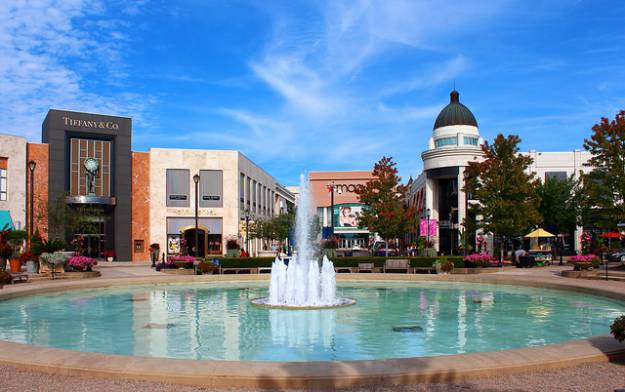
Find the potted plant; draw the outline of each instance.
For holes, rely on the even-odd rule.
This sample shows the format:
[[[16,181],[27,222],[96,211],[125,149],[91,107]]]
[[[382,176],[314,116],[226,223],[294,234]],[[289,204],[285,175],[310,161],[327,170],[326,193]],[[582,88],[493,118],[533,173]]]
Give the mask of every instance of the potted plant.
[[[97,261],[95,259],[85,256],[77,255],[69,258],[67,262],[67,266],[76,271],[82,271],[87,272],[91,271],[93,266],[97,265]]]
[[[112,250],[104,250],[106,251],[102,252],[102,256],[109,262],[115,261],[114,260],[116,255],[114,251]]]
[[[36,258],[30,251],[26,251],[26,252],[20,254],[19,258],[21,265],[26,265],[27,269],[27,272],[32,273],[36,273],[37,269],[34,261]]]

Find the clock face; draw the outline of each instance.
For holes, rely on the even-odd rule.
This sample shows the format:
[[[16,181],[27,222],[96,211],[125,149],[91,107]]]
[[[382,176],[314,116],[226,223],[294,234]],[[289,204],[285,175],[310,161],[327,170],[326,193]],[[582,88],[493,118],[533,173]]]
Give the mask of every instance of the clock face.
[[[84,165],[87,171],[92,172],[92,173],[98,170],[99,166],[99,162],[96,159],[92,158],[88,158],[84,161]]]

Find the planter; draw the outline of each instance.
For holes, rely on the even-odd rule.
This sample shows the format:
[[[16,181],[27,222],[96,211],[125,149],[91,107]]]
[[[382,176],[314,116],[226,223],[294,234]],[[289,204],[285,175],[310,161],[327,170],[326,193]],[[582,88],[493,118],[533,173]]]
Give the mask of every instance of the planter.
[[[474,267],[472,268],[454,268],[452,272],[452,274],[457,274],[461,275],[465,274],[469,275],[470,274],[477,274],[494,273],[499,272],[502,270],[500,268],[496,267]]]
[[[159,271],[166,274],[179,275],[194,275],[194,270],[192,269],[162,269]]]
[[[17,258],[15,258],[10,260],[10,266],[11,272],[18,273],[22,272],[21,271],[21,261]]]
[[[198,270],[202,272],[202,274],[213,274],[216,269],[217,271],[220,267],[211,263],[201,262],[198,266]]]
[[[71,272],[65,272],[64,276],[65,278],[74,279],[84,279],[100,277],[101,275],[100,271],[73,271]]]
[[[107,261],[110,262],[111,262],[115,259],[112,257],[107,257]]]
[[[578,271],[574,270],[565,270],[561,272],[562,277],[573,278],[591,278],[596,276],[599,274],[595,271],[591,270],[582,270]]]

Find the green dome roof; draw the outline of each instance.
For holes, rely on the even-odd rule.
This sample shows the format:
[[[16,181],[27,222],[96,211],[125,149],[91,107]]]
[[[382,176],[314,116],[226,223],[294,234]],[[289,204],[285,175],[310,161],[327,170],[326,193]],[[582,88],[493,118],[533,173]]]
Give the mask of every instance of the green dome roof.
[[[447,126],[456,125],[461,125],[478,126],[475,118],[471,111],[464,105],[459,102],[459,93],[454,89],[450,94],[450,102],[439,114],[434,125],[434,129]]]

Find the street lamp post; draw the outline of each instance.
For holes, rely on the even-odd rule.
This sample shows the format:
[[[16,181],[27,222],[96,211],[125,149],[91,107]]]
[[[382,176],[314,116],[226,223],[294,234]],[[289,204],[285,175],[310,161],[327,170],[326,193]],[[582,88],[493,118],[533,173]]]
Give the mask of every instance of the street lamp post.
[[[250,214],[249,210],[246,209],[245,213],[246,231],[246,252],[248,257],[250,257],[249,246],[249,228]]]
[[[30,173],[30,198],[29,202],[30,206],[29,225],[29,246],[32,246],[32,238],[34,234],[34,172],[36,167],[36,163],[33,159],[28,162],[28,166]]]
[[[199,231],[198,222],[198,217],[199,199],[198,201],[199,194],[198,187],[200,179],[200,177],[197,173],[193,176],[193,180],[195,184],[195,249],[194,256],[198,258],[199,248],[199,236],[198,229]]]

